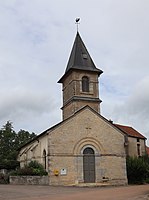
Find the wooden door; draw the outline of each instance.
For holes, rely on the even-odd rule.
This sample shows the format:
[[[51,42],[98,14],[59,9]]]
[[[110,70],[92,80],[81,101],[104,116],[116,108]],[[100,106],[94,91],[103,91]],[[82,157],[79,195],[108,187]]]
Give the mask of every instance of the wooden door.
[[[95,157],[94,150],[91,148],[90,147],[86,148],[83,152],[83,166],[84,178],[84,182],[87,183],[94,183],[95,181]]]

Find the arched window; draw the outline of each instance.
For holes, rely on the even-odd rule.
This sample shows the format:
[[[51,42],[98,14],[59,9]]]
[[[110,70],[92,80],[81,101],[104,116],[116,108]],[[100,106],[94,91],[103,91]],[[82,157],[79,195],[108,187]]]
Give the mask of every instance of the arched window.
[[[44,167],[46,170],[46,150],[44,148],[43,155],[43,159]]]
[[[83,76],[82,79],[82,91],[85,92],[89,92],[89,78],[87,76]]]

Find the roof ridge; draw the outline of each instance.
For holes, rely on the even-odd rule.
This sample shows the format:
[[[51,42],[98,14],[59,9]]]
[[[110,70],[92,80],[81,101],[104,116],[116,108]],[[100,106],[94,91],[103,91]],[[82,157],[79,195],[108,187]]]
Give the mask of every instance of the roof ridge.
[[[120,129],[128,135],[132,137],[141,138],[146,139],[146,137],[144,135],[134,128],[130,126],[123,125],[117,124],[113,124]]]
[[[125,125],[114,123],[114,125],[117,125],[127,127],[135,129],[131,126]]]

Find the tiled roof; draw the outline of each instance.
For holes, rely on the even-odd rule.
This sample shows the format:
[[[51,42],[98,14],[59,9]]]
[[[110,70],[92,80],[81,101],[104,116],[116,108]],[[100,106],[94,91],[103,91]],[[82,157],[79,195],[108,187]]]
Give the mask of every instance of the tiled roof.
[[[114,124],[115,126],[124,132],[129,136],[143,139],[147,139],[145,137],[133,128],[131,127],[118,124]]]

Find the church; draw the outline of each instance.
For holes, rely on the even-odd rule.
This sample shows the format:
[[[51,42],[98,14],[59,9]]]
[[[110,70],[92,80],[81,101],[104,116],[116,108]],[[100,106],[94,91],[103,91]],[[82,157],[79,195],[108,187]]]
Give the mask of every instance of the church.
[[[77,185],[86,184],[101,185],[105,183],[111,185],[127,185],[126,156],[143,156],[146,152],[146,139],[143,135],[133,128],[125,125],[115,124],[110,120],[107,119],[100,114],[100,107],[101,101],[99,97],[99,79],[103,71],[97,68],[94,63],[78,31],[77,32],[65,72],[59,80],[58,83],[62,84],[63,103],[62,108],[62,112],[63,118],[61,122],[46,130],[31,141],[26,144],[19,149],[18,159],[21,167],[33,160],[36,160],[44,166],[49,176],[49,185]]]

